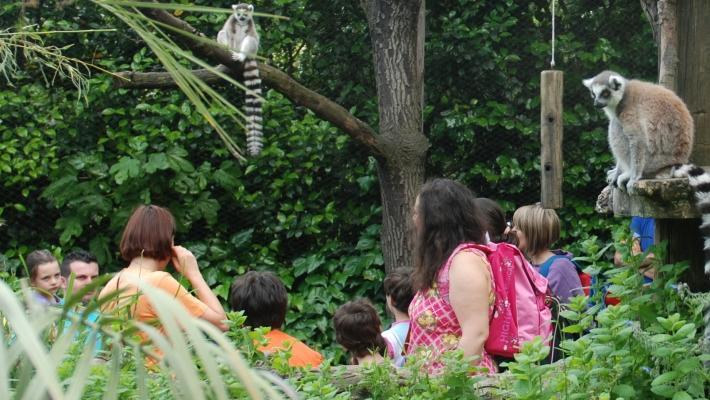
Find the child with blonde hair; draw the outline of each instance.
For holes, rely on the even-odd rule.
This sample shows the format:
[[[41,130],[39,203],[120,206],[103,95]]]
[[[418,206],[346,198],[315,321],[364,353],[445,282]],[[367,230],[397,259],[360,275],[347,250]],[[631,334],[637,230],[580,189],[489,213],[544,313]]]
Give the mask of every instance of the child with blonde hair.
[[[568,303],[571,297],[584,294],[580,278],[575,264],[572,260],[572,254],[562,250],[551,250],[552,245],[560,239],[560,221],[554,209],[545,209],[539,204],[522,206],[516,210],[513,216],[513,233],[517,236],[518,248],[526,254],[532,265],[539,273],[547,278],[552,293],[563,303]]]

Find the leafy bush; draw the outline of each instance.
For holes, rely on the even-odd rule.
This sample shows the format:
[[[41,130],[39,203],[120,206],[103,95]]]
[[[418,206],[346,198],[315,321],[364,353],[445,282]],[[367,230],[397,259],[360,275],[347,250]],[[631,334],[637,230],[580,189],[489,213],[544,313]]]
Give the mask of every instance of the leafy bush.
[[[571,333],[587,332],[580,339],[562,341],[561,346],[567,356],[556,365],[539,366],[539,361],[547,355],[542,342],[529,343],[509,366],[511,373],[507,389],[512,397],[524,399],[550,398],[591,399],[623,398],[628,399],[669,398],[677,399],[704,398],[710,381],[710,372],[703,367],[703,362],[710,360],[710,355],[702,353],[702,310],[710,304],[710,294],[691,294],[685,285],[677,281],[688,264],[662,265],[656,257],[656,278],[652,284],[644,285],[638,270],[647,253],[652,253],[662,258],[664,246],[655,246],[642,255],[630,256],[630,245],[617,245],[627,263],[625,267],[616,268],[599,259],[587,269],[594,273],[599,271],[608,276],[611,283],[609,289],[622,303],[608,308],[589,307],[586,299],[581,297],[574,299],[562,315],[571,323],[562,330]]]
[[[141,289],[156,310],[168,340],[154,327],[130,320],[117,320],[104,315],[95,324],[87,322],[86,315],[100,305],[96,303],[77,313],[72,306],[80,301],[83,293],[67,299],[63,308],[30,306],[28,313],[8,285],[0,280],[0,316],[3,320],[0,345],[0,395],[5,399],[69,399],[190,398],[194,399],[217,398],[221,399],[242,398],[281,398],[279,392],[258,373],[251,369],[234,346],[224,335],[207,322],[191,317],[180,303],[165,293],[150,287]],[[164,356],[159,369],[146,371],[143,358],[154,350],[159,349]],[[97,361],[103,352],[97,352],[96,345],[99,335],[111,350],[106,362]],[[146,332],[152,340],[153,346],[147,346],[137,341],[134,335],[138,332]]]

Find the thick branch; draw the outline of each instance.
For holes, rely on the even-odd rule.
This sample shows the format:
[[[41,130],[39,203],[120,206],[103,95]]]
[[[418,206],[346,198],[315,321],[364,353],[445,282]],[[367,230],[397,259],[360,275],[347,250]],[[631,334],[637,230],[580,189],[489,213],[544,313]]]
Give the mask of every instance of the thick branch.
[[[310,89],[302,85],[279,69],[259,62],[259,69],[262,81],[275,90],[281,93],[294,103],[312,110],[317,116],[331,123],[365,146],[373,156],[382,157],[376,133],[369,125],[354,116],[340,105]],[[243,65],[232,60],[230,52],[214,43],[176,34],[175,39],[198,56],[216,63],[222,64],[223,72],[229,70],[229,74],[236,79],[242,80]],[[118,78],[116,85],[123,87],[162,88],[177,87],[168,73],[152,73],[124,72],[119,75],[132,81],[128,82]],[[205,36],[186,22],[162,10],[156,9],[144,9],[143,13],[152,19],[198,36]],[[195,75],[201,79],[210,82],[218,80],[217,76],[206,70],[195,70]]]

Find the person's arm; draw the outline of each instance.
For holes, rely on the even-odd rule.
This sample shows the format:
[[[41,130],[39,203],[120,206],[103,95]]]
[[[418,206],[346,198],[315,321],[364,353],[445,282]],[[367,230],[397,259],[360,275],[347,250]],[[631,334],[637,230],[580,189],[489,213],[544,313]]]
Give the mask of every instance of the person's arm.
[[[225,332],[228,328],[224,321],[227,319],[226,314],[220,302],[205,281],[199,269],[195,256],[188,250],[181,246],[173,246],[175,257],[174,255],[172,262],[177,271],[188,279],[192,286],[198,299],[207,306],[206,311],[199,317],[211,323]]]
[[[470,252],[464,252],[454,256],[449,274],[450,283],[449,296],[451,304],[462,329],[462,335],[458,344],[458,348],[463,350],[465,356],[482,356],[484,344],[488,336],[489,326],[489,297],[491,289],[489,268],[481,257]]]
[[[655,258],[654,253],[648,253],[639,266],[639,272],[648,277],[654,280],[655,274],[655,270],[653,266],[653,262]],[[637,255],[642,253],[640,242],[640,238],[636,235],[632,240],[631,255]],[[614,264],[617,266],[623,266],[624,264],[621,253],[622,252],[616,251],[614,255]]]

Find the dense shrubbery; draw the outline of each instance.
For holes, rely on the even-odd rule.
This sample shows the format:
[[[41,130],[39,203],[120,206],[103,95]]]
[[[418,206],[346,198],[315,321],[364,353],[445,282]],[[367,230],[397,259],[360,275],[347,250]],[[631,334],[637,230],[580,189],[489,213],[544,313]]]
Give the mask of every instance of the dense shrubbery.
[[[16,87],[0,86],[0,164],[2,191],[0,198],[2,268],[17,271],[27,250],[42,246],[63,252],[80,246],[99,255],[104,272],[121,267],[116,251],[120,229],[133,206],[148,201],[170,207],[180,224],[176,239],[196,252],[208,282],[223,299],[233,277],[249,269],[273,269],[290,289],[291,305],[286,326],[298,336],[307,337],[337,356],[328,319],[337,305],[355,296],[367,296],[382,305],[380,285],[384,270],[379,247],[380,208],[374,160],[342,133],[269,91],[265,113],[267,144],[263,155],[241,165],[231,158],[216,135],[181,94],[171,91],[114,89],[108,76],[94,75],[85,103],[71,87],[47,86],[31,63],[12,79]],[[427,169],[430,176],[442,175],[461,180],[483,195],[501,200],[508,209],[538,200],[538,76],[548,63],[549,1],[432,1],[428,5],[425,132],[432,143]],[[580,79],[609,66],[634,76],[653,77],[656,59],[650,32],[637,3],[571,1],[559,5],[558,66],[566,71],[565,208],[561,210],[568,245],[595,234],[605,237],[610,221],[593,214],[592,205],[611,159],[605,144],[601,117],[589,104]],[[260,18],[263,56],[310,87],[339,102],[375,127],[377,121],[367,24],[356,1],[270,1],[257,5],[262,11],[291,17],[289,21]],[[82,1],[58,10],[49,2],[41,2],[41,9],[26,8],[22,24],[39,22],[38,30],[83,29],[117,26],[116,32],[57,35],[46,40],[59,46],[71,45],[65,53],[112,70],[155,70],[161,68],[142,42],[120,24]],[[216,32],[224,15],[185,13],[181,16],[206,33]],[[0,24],[13,27],[21,10],[19,3],[1,5]],[[225,95],[238,104],[243,96],[234,88],[223,88]],[[229,121],[216,110],[219,121]]]

